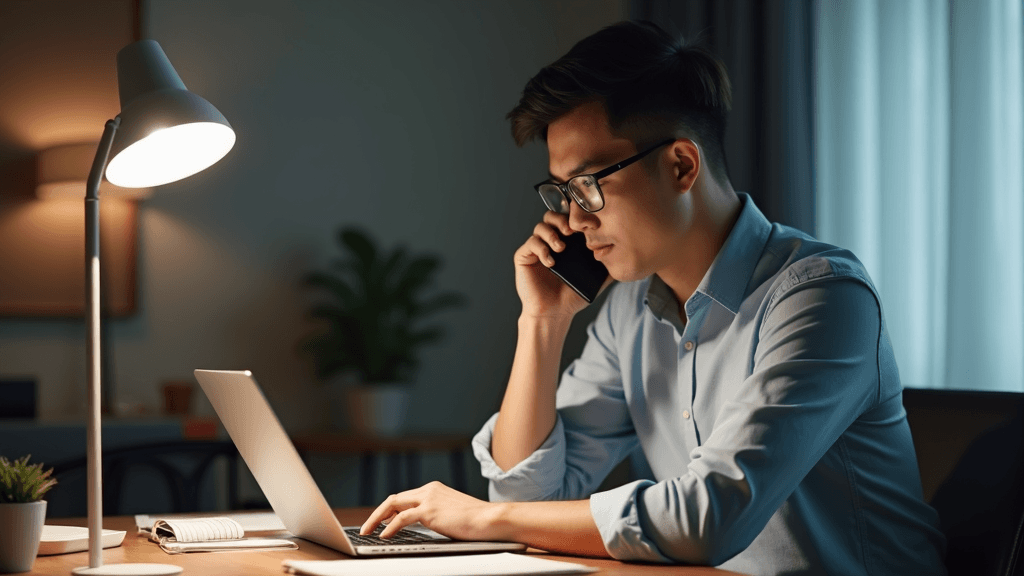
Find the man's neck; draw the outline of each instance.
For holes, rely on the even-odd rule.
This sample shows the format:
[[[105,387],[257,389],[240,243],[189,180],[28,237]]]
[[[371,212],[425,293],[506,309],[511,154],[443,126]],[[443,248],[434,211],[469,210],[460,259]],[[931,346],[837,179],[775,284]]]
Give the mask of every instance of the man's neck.
[[[679,304],[680,316],[685,321],[684,304],[694,293],[721,249],[738,219],[741,209],[741,202],[729,184],[695,196],[694,202],[694,221],[688,232],[682,239],[681,252],[682,256],[657,274],[672,292]]]

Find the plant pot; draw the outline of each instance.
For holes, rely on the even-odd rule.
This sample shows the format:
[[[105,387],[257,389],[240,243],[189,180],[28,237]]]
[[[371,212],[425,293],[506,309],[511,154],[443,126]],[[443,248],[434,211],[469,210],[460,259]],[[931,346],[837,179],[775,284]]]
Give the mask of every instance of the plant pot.
[[[45,520],[46,500],[24,503],[0,503],[0,573],[12,573],[27,572],[31,570],[37,554]]]
[[[193,386],[188,382],[173,381],[167,382],[162,386],[164,397],[164,413],[172,415],[185,415],[190,413],[191,409],[191,402],[193,394]]]
[[[404,384],[374,384],[348,387],[345,392],[345,405],[349,422],[354,433],[368,436],[391,437],[400,435],[404,430],[410,395],[409,386]]]

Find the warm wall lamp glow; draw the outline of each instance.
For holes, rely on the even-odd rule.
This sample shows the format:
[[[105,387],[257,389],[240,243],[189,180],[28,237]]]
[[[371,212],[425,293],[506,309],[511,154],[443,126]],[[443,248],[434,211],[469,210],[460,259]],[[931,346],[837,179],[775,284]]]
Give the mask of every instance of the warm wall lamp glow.
[[[115,574],[167,575],[181,573],[181,567],[163,564],[121,564],[103,567],[102,530],[101,426],[100,313],[99,195],[103,172],[112,184],[131,188],[157,186],[185,178],[210,166],[222,158],[234,146],[235,132],[221,113],[202,97],[189,93],[157,42],[143,39],[124,48],[116,55],[121,113],[107,122],[88,176],[85,196],[86,234],[86,289],[88,373],[87,490],[89,541],[89,566],[75,569],[72,574],[96,576]]]
[[[44,150],[37,155],[36,170],[36,197],[43,200],[66,199],[82,200],[85,196],[88,175],[96,153],[98,142],[57,146]],[[115,185],[103,179],[99,192],[104,198],[117,198],[131,200],[144,200],[152,195],[152,188],[128,188]]]

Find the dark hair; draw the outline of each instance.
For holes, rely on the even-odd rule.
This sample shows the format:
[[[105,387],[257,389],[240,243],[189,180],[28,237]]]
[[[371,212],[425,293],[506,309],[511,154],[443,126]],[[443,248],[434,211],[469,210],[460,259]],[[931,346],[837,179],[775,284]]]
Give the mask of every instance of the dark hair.
[[[645,21],[625,21],[607,27],[577,43],[567,54],[542,69],[526,84],[520,101],[508,115],[516,143],[520,146],[535,138],[546,139],[548,125],[581,105],[595,101],[603,103],[613,133],[626,135],[642,146],[662,137],[681,135],[694,139],[702,147],[711,174],[722,183],[728,180],[723,141],[727,114],[731,105],[731,87],[724,65],[706,49],[675,38],[653,23]]]

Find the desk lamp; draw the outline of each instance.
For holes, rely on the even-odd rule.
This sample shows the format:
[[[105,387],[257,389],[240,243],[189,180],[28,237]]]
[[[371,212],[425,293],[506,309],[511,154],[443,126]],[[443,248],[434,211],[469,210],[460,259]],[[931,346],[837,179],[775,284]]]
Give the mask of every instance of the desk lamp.
[[[106,124],[87,182],[85,203],[86,257],[86,308],[88,375],[87,482],[89,546],[89,567],[76,568],[72,574],[93,576],[138,574],[157,575],[181,573],[181,567],[162,564],[127,564],[103,565],[102,530],[101,425],[100,298],[99,188],[105,169],[107,179],[115,185],[130,188],[157,186],[179,180],[205,169],[225,156],[235,142],[234,131],[221,113],[206,100],[188,91],[157,42],[144,40],[126,46],[116,56],[121,113]]]

